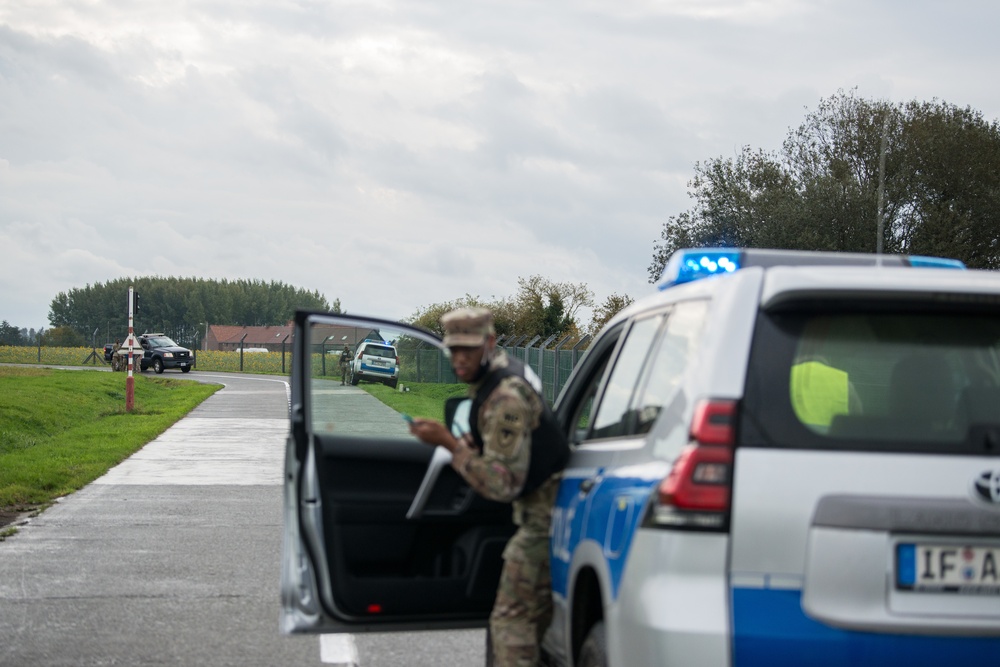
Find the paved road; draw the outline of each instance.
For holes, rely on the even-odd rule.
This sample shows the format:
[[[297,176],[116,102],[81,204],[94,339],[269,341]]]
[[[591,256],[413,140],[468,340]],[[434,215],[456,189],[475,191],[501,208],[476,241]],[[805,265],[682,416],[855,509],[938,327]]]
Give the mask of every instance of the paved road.
[[[288,400],[284,377],[194,372],[183,379],[223,383],[225,387],[166,432],[97,481],[57,503],[0,545],[0,666],[91,665],[309,665],[340,664],[356,650],[359,667],[441,665],[482,665],[483,633],[478,631],[359,636],[287,637],[278,634],[281,521],[281,483]],[[364,393],[349,385],[342,391]]]

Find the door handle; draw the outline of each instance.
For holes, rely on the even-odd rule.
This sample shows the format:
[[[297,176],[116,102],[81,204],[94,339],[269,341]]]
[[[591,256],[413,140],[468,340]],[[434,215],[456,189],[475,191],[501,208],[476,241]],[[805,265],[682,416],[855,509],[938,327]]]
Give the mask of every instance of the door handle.
[[[592,477],[581,482],[579,487],[579,491],[582,495],[586,495],[592,490],[596,483],[596,477]]]

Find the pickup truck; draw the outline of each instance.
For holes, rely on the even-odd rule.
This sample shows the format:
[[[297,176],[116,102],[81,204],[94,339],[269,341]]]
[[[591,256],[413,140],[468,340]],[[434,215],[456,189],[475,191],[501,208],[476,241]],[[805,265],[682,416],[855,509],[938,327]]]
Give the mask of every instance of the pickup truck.
[[[142,348],[142,356],[139,361],[139,370],[144,371],[151,367],[158,375],[168,368],[178,368],[185,373],[189,372],[195,365],[195,359],[191,350],[178,345],[163,333],[148,333],[139,336],[139,342]]]

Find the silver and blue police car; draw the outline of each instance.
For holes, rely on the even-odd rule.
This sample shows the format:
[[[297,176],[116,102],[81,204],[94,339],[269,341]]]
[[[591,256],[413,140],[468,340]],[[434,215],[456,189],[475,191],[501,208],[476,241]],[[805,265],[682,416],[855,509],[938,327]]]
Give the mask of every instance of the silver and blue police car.
[[[681,250],[670,259],[660,289],[619,313],[594,340],[553,407],[574,449],[554,506],[551,552],[554,617],[543,644],[550,664],[579,666],[692,665],[716,666],[996,664],[1000,655],[1000,275],[937,258],[760,250]],[[438,337],[413,327],[371,318],[299,312],[291,382],[291,423],[286,460],[281,624],[284,632],[351,632],[482,627],[491,609],[503,548],[511,531],[509,506],[486,502],[469,489],[441,453],[413,440],[396,412],[332,384],[312,367],[310,344],[344,325],[391,330],[416,378],[429,377],[446,364]]]
[[[559,402],[559,416],[574,427],[574,454],[558,496],[552,543],[553,588],[557,613],[545,645],[561,665],[920,665],[993,663],[1000,654],[1000,274],[961,270],[958,262],[931,258],[764,251],[682,251],[669,262],[660,293],[636,303],[609,323]]]

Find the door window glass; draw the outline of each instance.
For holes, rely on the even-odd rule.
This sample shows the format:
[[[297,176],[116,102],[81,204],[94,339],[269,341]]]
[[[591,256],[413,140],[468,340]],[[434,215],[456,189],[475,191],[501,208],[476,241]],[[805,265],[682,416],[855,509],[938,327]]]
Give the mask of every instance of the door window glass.
[[[634,411],[636,415],[635,433],[647,433],[661,411],[666,408],[675,397],[685,371],[699,343],[708,303],[701,301],[677,303],[667,320],[665,330],[656,348],[655,353],[648,366],[647,380],[643,389],[637,395]]]
[[[630,407],[637,384],[648,361],[652,345],[662,321],[662,315],[636,320],[629,332],[614,365],[593,420],[593,428],[591,438],[602,438],[619,437],[629,434],[630,422],[634,421],[630,412]]]

